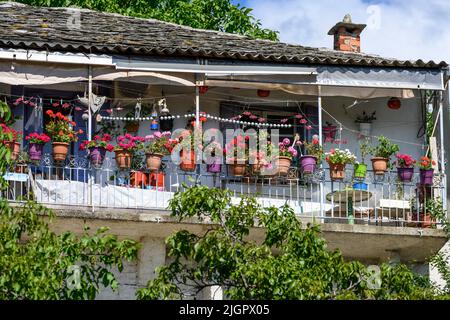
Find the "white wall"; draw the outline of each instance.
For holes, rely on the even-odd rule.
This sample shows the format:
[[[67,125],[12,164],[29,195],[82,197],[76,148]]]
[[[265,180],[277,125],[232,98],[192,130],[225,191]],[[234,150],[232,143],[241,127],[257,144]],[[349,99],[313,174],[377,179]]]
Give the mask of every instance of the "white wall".
[[[400,153],[405,153],[410,154],[416,159],[423,155],[425,151],[423,146],[424,138],[416,138],[421,124],[420,107],[418,99],[405,99],[401,100],[402,104],[400,109],[396,110],[389,109],[387,106],[387,99],[375,99],[371,100],[367,103],[362,103],[351,108],[345,111],[344,108],[352,104],[355,99],[345,98],[333,98],[323,98],[323,107],[325,111],[323,117],[323,124],[327,121],[335,123],[327,113],[329,113],[343,124],[342,139],[348,140],[348,144],[342,146],[342,148],[347,148],[352,152],[358,155],[358,160],[360,158],[358,134],[345,129],[359,131],[359,124],[355,123],[356,117],[364,111],[369,114],[376,110],[376,119],[372,124],[372,139],[374,144],[376,144],[376,136],[383,135],[390,139],[403,141],[404,142],[394,141],[400,148]],[[332,147],[337,147],[337,144],[327,143],[324,148],[328,150]]]

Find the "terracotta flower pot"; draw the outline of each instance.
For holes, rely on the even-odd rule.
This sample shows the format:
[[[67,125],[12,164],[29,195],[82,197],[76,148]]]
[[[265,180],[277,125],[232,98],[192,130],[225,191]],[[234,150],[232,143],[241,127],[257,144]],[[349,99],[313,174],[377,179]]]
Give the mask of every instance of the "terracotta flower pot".
[[[115,154],[116,164],[119,169],[127,169],[131,168],[132,154],[128,151],[124,151],[126,150],[118,149],[120,150],[115,150]]]
[[[11,160],[13,160],[13,161],[17,159],[20,152],[20,148],[21,144],[19,142],[11,141],[6,141],[5,144],[10,148],[11,152]]]
[[[190,172],[195,170],[196,168],[195,155],[195,151],[193,150],[191,150],[187,152],[184,151],[186,150],[182,150],[180,154],[180,160],[181,160],[180,164],[180,168],[181,170]]]
[[[69,143],[61,142],[53,142],[52,145],[53,160],[56,162],[65,161],[65,160],[67,156],[69,147]]]
[[[148,185],[147,180],[147,174],[144,173],[139,171],[133,171],[132,173],[131,171],[130,183],[133,187],[140,188],[144,188]]]
[[[389,159],[387,158],[377,157],[375,157],[371,159],[372,163],[372,167],[375,174],[378,175],[383,175],[387,170]]]
[[[150,173],[150,185],[155,187],[164,188],[165,186],[165,174],[162,172],[154,172]]]
[[[277,173],[281,175],[287,175],[292,162],[292,159],[288,157],[280,156],[278,158],[277,156],[276,163]]]
[[[246,172],[247,164],[244,162],[239,160],[232,164],[229,164],[229,166],[231,173],[235,176],[244,176]]]
[[[138,132],[139,128],[139,122],[135,122],[133,121],[126,123],[126,124],[124,128],[128,133],[134,133]]]
[[[412,214],[412,219],[410,225],[411,226],[416,227],[427,228],[431,228],[434,224],[435,226],[436,222],[434,218],[433,220],[430,214],[426,214],[420,213],[419,215],[419,219],[417,219],[417,213],[413,213],[415,214]]]
[[[163,155],[161,154],[153,154],[147,153],[146,156],[146,166],[148,170],[153,171],[159,171],[161,166]]]
[[[329,163],[329,165],[330,177],[332,181],[343,180],[345,177],[345,164],[333,164]]]

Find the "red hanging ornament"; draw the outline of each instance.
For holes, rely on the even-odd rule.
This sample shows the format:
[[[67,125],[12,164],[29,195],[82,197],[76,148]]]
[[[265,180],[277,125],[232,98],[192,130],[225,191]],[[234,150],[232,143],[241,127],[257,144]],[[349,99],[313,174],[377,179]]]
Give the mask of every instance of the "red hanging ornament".
[[[395,110],[400,109],[401,105],[401,102],[399,98],[393,97],[388,100],[388,104],[387,102],[389,108]]]
[[[199,86],[199,93],[201,94],[205,94],[208,90],[209,89],[208,86]]]
[[[258,89],[257,91],[257,95],[260,97],[268,97],[270,94],[270,90],[266,90]]]

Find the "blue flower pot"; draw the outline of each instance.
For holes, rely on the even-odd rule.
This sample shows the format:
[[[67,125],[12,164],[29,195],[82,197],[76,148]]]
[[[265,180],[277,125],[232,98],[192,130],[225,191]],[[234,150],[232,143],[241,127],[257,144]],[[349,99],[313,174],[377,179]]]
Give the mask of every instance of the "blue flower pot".
[[[368,189],[368,184],[364,183],[360,183],[362,182],[353,184],[353,189],[356,190],[362,190],[367,191]]]

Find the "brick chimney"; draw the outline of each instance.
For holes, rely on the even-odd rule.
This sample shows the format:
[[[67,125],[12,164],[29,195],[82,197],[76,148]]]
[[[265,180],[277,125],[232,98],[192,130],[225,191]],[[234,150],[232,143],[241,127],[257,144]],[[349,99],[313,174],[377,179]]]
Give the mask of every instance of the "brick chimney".
[[[353,24],[350,14],[346,14],[342,22],[338,22],[328,33],[328,35],[334,35],[334,50],[350,52],[361,52],[360,36],[361,32],[365,29],[366,25],[364,24]]]

